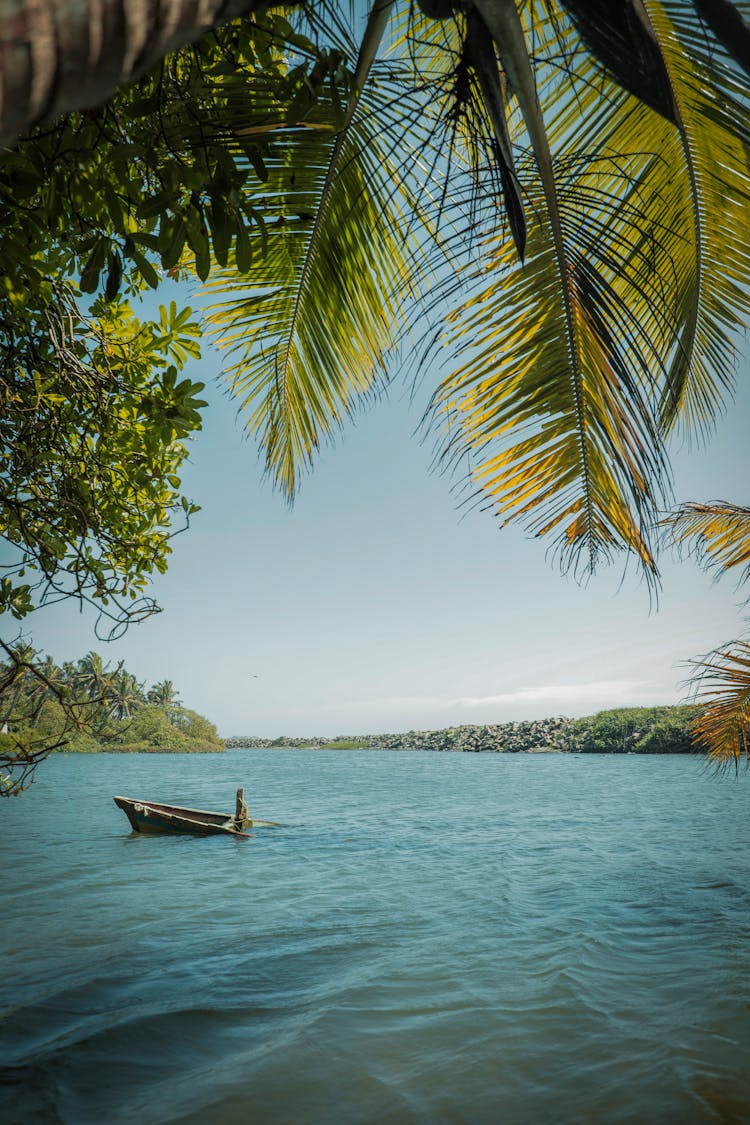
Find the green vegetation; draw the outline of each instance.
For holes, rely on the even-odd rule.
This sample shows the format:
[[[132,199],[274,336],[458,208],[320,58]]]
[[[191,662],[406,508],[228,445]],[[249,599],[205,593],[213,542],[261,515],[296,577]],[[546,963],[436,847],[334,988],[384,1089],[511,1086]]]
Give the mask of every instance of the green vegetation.
[[[201,427],[202,384],[179,377],[185,363],[199,358],[201,328],[190,309],[165,304],[154,322],[141,320],[130,305],[145,289],[157,287],[167,274],[206,278],[211,266],[232,262],[238,282],[253,262],[252,231],[264,231],[269,220],[246,181],[260,184],[269,177],[264,161],[273,129],[303,116],[339,64],[337,58],[318,58],[312,43],[297,36],[281,15],[233,24],[180,53],[96,112],[74,113],[37,132],[0,156],[0,211],[3,275],[0,281],[0,342],[4,367],[0,383],[0,534],[15,548],[0,582],[0,610],[20,619],[49,600],[65,595],[91,602],[118,628],[158,608],[143,596],[151,574],[166,570],[170,536],[198,509],[180,492],[180,473],[190,436]],[[282,50],[287,38],[300,54],[300,66],[291,74]]]
[[[750,641],[746,637],[728,641],[705,657],[694,662],[694,696],[701,709],[693,730],[697,741],[720,764],[738,763],[742,756],[750,763]],[[718,577],[730,572],[737,576],[739,586],[746,586],[750,577],[750,508],[727,503],[684,504],[664,521],[670,538],[679,548],[695,557],[704,568]]]
[[[694,743],[691,728],[696,718],[696,709],[688,706],[665,707],[623,708],[599,712],[592,716],[572,721],[563,731],[559,748],[579,753],[605,753],[680,754],[700,752],[700,747]]]
[[[147,689],[122,663],[111,669],[95,651],[76,662],[57,665],[51,657],[43,658],[28,648],[13,650],[18,662],[0,664],[0,752],[10,773],[4,784],[9,786],[25,779],[13,775],[13,752],[19,745],[80,752],[108,751],[113,752],[221,752],[225,747],[214,727],[208,720],[183,706],[171,681],[164,680]],[[17,772],[23,765],[23,760],[15,762]]]

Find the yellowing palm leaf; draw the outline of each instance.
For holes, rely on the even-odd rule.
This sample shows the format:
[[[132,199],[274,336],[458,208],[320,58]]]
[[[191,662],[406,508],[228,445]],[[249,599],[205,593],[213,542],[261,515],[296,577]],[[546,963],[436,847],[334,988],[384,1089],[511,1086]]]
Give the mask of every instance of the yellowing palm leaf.
[[[750,758],[750,643],[736,640],[731,647],[719,650],[697,663],[699,690],[696,697],[703,710],[692,726],[695,741],[709,753],[710,759],[719,765],[738,764],[741,757]]]
[[[678,545],[691,547],[703,562],[724,571],[741,567],[740,581],[744,583],[750,578],[750,508],[724,502],[710,504],[686,503],[665,519],[663,523],[671,540]]]
[[[513,139],[518,145],[528,136],[535,159],[519,166],[530,226],[528,260],[521,266],[504,236],[491,230],[482,244],[480,267],[464,276],[470,295],[452,315],[444,343],[450,373],[441,380],[433,405],[450,422],[446,455],[468,454],[472,479],[489,507],[504,519],[521,517],[535,534],[554,534],[568,563],[589,565],[623,547],[636,552],[650,573],[655,573],[648,533],[668,487],[663,436],[678,420],[699,428],[708,425],[732,378],[732,333],[748,311],[748,292],[736,283],[748,267],[750,201],[740,108],[748,88],[721,50],[697,49],[699,17],[686,6],[648,2],[644,34],[662,62],[663,84],[643,102],[624,89],[620,78],[583,50],[580,31],[553,0],[516,7],[508,0],[476,0],[496,41],[521,109]],[[694,94],[689,73],[697,68],[701,78]],[[583,4],[605,20],[604,6]],[[730,256],[723,230],[732,229]]]

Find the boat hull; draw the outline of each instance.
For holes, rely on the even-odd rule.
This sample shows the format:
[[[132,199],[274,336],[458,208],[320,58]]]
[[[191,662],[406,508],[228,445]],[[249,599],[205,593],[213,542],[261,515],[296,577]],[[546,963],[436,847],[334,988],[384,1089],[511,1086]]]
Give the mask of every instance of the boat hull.
[[[238,829],[235,825],[233,819],[225,814],[185,808],[115,796],[114,803],[124,811],[134,831],[149,834],[227,835],[249,838],[249,834]]]

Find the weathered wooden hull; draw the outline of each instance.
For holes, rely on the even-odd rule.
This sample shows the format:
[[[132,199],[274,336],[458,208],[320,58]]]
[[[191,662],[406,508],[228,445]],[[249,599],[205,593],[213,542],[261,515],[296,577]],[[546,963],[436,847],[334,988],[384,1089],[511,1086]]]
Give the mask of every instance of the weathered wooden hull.
[[[224,813],[218,813],[201,810],[196,810],[115,796],[114,801],[125,813],[134,831],[151,834],[228,835],[249,838],[249,834],[240,830],[236,827],[232,817]]]

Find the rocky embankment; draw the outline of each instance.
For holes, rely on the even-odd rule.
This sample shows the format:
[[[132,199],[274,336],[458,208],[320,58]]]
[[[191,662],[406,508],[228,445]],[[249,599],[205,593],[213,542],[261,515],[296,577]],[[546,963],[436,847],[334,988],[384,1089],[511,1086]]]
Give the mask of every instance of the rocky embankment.
[[[686,704],[611,709],[578,719],[558,717],[500,724],[459,726],[448,729],[362,736],[338,736],[333,739],[282,737],[271,740],[253,737],[235,737],[227,740],[227,748],[273,748],[407,750],[468,752],[523,753],[556,752],[612,754],[689,754],[705,752],[694,736],[695,708]]]
[[[252,737],[236,737],[227,739],[227,749],[250,748],[303,748],[316,749],[357,748],[375,750],[406,750],[472,752],[539,752],[571,749],[567,736],[572,720],[561,717],[544,719],[489,725],[469,725],[429,731],[413,731],[397,734],[379,734],[363,736],[339,736],[330,739],[281,737],[272,740]]]

